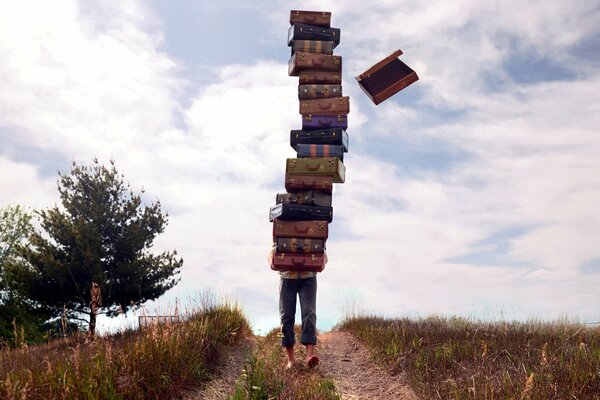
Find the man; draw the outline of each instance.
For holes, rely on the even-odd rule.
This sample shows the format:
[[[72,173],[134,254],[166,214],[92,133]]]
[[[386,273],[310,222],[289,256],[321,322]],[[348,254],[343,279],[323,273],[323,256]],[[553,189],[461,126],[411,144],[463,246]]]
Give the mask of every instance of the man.
[[[295,363],[294,347],[295,343],[295,334],[294,330],[296,306],[296,300],[299,296],[300,301],[302,324],[302,330],[300,339],[300,343],[306,347],[306,364],[309,368],[313,368],[318,365],[319,359],[315,354],[314,351],[317,340],[316,333],[316,299],[317,285],[316,272],[280,271],[279,302],[279,307],[281,322],[282,346],[285,347],[288,361],[286,369],[292,368]],[[273,266],[273,259],[276,249],[276,245],[274,245],[269,255],[269,264]],[[325,252],[324,257],[324,263],[327,263],[327,256]]]

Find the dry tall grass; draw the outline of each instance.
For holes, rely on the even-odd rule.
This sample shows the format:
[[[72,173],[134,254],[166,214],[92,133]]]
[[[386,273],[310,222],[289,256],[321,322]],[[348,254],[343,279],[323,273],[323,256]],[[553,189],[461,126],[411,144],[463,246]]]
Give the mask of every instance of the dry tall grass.
[[[392,320],[375,317],[347,317],[341,325],[342,329],[348,330],[370,347],[375,355],[393,368],[406,370],[413,387],[423,398],[433,399],[600,399],[600,328],[567,323],[515,322],[484,323],[455,318],[433,317],[421,320],[398,319]]]
[[[131,330],[93,341],[86,341],[87,335],[76,336],[40,346],[10,350],[0,352],[0,398],[8,400],[19,399],[163,399],[176,398],[183,389],[199,385],[208,380],[225,347],[250,332],[248,322],[239,308],[234,305],[208,301],[197,310],[189,313],[181,324],[161,324],[139,331]]]

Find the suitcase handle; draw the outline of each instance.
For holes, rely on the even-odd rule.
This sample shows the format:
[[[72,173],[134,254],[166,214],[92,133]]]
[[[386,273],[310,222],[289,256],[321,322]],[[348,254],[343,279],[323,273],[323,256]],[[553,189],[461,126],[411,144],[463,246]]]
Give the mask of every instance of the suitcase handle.
[[[309,232],[310,228],[309,226],[306,226],[306,229],[300,229],[296,226],[294,226],[294,228],[295,232],[301,234],[305,234]]]
[[[309,171],[318,171],[320,167],[320,163],[318,163],[314,166],[311,166],[307,161],[306,163],[306,169]]]
[[[321,57],[316,57],[312,59],[311,62],[313,65],[318,67],[319,66],[323,65],[323,58]]]
[[[331,124],[331,122],[326,119],[318,119],[318,124],[321,126],[330,126]]]
[[[292,264],[296,266],[301,266],[305,264],[306,260],[307,259],[302,258],[298,260],[299,259],[292,258]]]
[[[319,109],[322,110],[327,110],[332,108],[333,104],[333,102],[329,101],[326,104],[326,106],[323,106],[323,102],[319,102],[318,105]]]
[[[325,87],[320,90],[316,87],[312,89],[313,94],[314,93],[323,94],[327,93],[328,89],[329,88],[325,88]]]

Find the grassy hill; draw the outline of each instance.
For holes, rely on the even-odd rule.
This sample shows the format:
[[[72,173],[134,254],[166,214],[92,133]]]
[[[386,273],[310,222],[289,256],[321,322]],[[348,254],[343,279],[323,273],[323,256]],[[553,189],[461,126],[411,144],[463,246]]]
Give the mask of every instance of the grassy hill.
[[[541,399],[600,399],[600,327],[589,327],[577,324],[532,322],[524,323],[509,322],[493,323],[474,322],[458,318],[445,318],[433,317],[421,320],[399,319],[386,319],[375,317],[348,317],[341,325],[341,329],[349,331],[367,345],[378,359],[392,369],[405,371],[414,390],[424,399],[516,399],[520,398]]]
[[[248,322],[238,307],[227,304],[216,305],[209,301],[199,310],[190,314],[183,323],[155,325],[139,331],[133,330],[87,342],[84,335],[56,341],[43,345],[0,351],[0,398],[8,400],[17,399],[157,399],[177,398],[187,388],[197,386],[210,379],[218,360],[230,345],[243,335],[250,334]]]

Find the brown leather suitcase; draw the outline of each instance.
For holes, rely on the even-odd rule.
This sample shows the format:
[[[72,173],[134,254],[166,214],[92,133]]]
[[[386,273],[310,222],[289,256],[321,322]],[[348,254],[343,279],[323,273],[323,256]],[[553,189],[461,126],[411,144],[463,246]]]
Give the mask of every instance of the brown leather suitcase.
[[[305,115],[345,115],[349,113],[350,109],[350,101],[348,96],[340,96],[342,97],[337,97],[325,99],[304,100],[300,101],[299,110],[300,114]]]
[[[328,222],[324,221],[296,221],[292,220],[284,221],[275,219],[273,222],[273,240],[275,243],[278,237],[286,237],[322,239],[327,239],[328,235]]]
[[[402,54],[401,50],[397,50],[389,56],[379,62],[356,78],[360,87],[376,105],[380,103],[418,80],[419,79],[415,71],[397,58]]]
[[[321,239],[297,238],[277,238],[276,245],[276,253],[316,253],[320,254],[324,253],[324,246],[325,240]]]
[[[338,157],[325,157],[321,158],[288,158],[286,165],[286,175],[310,175],[327,176],[332,177],[334,183],[344,183],[345,179],[345,166]]]
[[[273,262],[271,269],[277,271],[289,271],[312,272],[322,272],[325,266],[324,257],[322,254],[286,253],[274,253]]]
[[[334,71],[312,70],[307,70],[299,72],[299,85],[312,84],[341,84],[342,80],[342,75],[341,71]]]
[[[295,175],[285,174],[285,189],[289,192],[312,190],[318,190],[330,194],[332,193],[333,183],[333,177],[329,176],[301,175]]]
[[[308,53],[315,53],[332,55],[333,51],[334,43],[331,41],[302,40],[295,40],[291,47],[291,53],[292,55],[297,51]]]
[[[290,25],[297,23],[307,24],[309,25],[322,27],[329,28],[331,23],[331,12],[313,11],[295,10],[291,10],[290,15]]]
[[[288,72],[289,76],[299,76],[299,72],[305,70],[342,71],[342,56],[313,53],[309,53],[298,51],[296,51],[288,61]]]
[[[299,100],[316,99],[338,97],[342,96],[342,85],[333,85],[329,84],[321,85],[298,85],[298,96]]]

